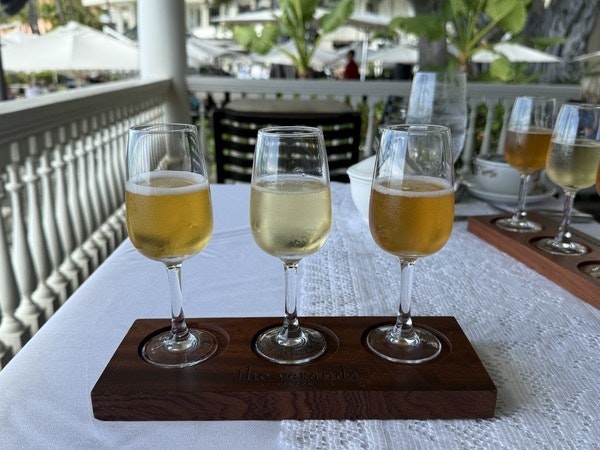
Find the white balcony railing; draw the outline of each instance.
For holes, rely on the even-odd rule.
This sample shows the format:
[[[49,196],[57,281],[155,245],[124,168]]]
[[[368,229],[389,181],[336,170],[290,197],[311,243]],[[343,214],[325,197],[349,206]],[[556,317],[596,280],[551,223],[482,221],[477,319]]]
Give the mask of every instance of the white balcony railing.
[[[124,155],[128,128],[133,124],[165,120],[165,106],[172,84],[169,78],[153,81],[132,80],[85,88],[22,101],[6,102],[0,105],[0,236],[0,369],[8,362],[81,283],[126,236],[123,205]],[[368,155],[378,117],[378,106],[389,96],[409,97],[410,83],[385,81],[359,82],[320,80],[284,80],[244,81],[230,78],[189,76],[187,85],[204,100],[209,92],[217,103],[240,97],[334,98],[348,102],[365,112],[367,126],[363,146]],[[463,160],[468,163],[474,152],[490,152],[493,107],[499,102],[508,107],[516,95],[550,95],[562,102],[579,97],[579,86],[471,84],[467,91],[472,112]],[[476,111],[482,103],[485,111],[481,136],[475,136]],[[502,119],[505,124],[507,111]]]
[[[126,236],[123,209],[124,153],[128,128],[133,124],[162,120],[163,105],[171,81],[167,79],[154,82],[127,81],[54,94],[29,100],[6,102],[0,106],[0,202],[2,209],[0,220],[0,369],[13,356],[99,264],[107,257]]]

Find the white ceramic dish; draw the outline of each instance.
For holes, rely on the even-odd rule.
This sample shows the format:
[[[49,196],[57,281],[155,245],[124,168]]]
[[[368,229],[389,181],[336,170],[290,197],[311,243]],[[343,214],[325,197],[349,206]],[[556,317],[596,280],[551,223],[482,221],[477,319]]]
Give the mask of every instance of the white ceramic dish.
[[[514,195],[510,194],[505,194],[494,192],[490,192],[479,185],[476,176],[470,176],[463,180],[471,195],[484,201],[516,205],[518,201],[518,194]],[[553,196],[555,192],[554,190],[543,185],[537,185],[527,194],[526,203],[529,204],[540,202]]]
[[[368,223],[368,215],[370,195],[370,191],[375,161],[375,156],[371,156],[348,168],[347,173],[350,179],[351,196],[355,205],[361,214],[364,220]]]

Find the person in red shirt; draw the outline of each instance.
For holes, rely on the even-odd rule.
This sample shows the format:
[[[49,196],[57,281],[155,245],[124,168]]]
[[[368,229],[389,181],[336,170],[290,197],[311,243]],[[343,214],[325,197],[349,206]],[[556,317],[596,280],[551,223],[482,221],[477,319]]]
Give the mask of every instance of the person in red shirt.
[[[359,70],[357,65],[354,60],[355,52],[354,50],[350,50],[347,55],[347,64],[344,71],[344,79],[356,80],[360,79]]]

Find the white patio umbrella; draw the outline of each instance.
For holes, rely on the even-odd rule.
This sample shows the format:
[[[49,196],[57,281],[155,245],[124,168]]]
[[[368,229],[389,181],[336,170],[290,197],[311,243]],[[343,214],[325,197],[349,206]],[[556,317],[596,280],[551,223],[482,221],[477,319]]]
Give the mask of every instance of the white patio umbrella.
[[[394,45],[396,46],[387,47],[368,54],[367,58],[369,62],[374,62],[381,61],[385,67],[387,65],[404,64],[417,64],[419,59],[419,52],[417,48],[405,45]]]
[[[139,52],[135,45],[128,43],[76,22],[70,22],[66,25],[55,29],[44,35],[20,43],[8,44],[2,49],[3,63],[5,70],[18,72],[61,71],[134,71],[139,69]]]
[[[198,66],[213,63],[217,58],[228,55],[234,56],[237,52],[217,45],[212,45],[194,37],[188,37],[186,41],[186,48],[188,59],[188,63],[192,66]]]
[[[252,59],[256,62],[259,62],[267,64],[274,64],[291,65],[292,62],[288,56],[279,49],[282,48],[295,55],[297,54],[293,41],[287,41],[287,42],[279,46],[280,48],[273,47],[266,55],[253,55]],[[311,65],[322,67],[335,63],[338,59],[338,54],[333,52],[329,52],[318,48],[313,55],[311,61]]]
[[[218,23],[228,25],[243,25],[267,23],[272,22],[276,22],[277,18],[280,14],[280,10],[259,10],[255,11],[249,11],[237,14],[233,16],[221,16],[211,19],[211,23]]]
[[[548,63],[562,62],[562,59],[558,57],[517,43],[509,42],[501,42],[493,46],[494,51],[486,50],[482,50],[475,53],[472,58],[472,61],[478,63],[490,63],[499,58],[499,53],[512,62]]]

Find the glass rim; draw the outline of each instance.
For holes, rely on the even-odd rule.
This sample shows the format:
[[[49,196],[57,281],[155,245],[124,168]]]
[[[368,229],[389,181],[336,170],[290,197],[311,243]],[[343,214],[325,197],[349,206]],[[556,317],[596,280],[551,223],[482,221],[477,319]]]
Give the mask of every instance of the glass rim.
[[[158,133],[172,133],[186,131],[192,131],[197,132],[197,127],[192,124],[173,122],[165,122],[161,123],[154,123],[140,124],[130,127],[130,131],[135,132]]]
[[[262,128],[258,130],[258,135],[291,136],[306,135],[304,136],[313,135],[323,135],[321,128],[317,127],[306,126],[300,125],[287,125],[283,126],[270,126]]]

